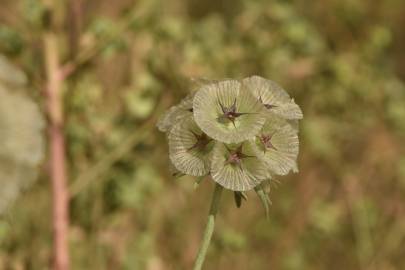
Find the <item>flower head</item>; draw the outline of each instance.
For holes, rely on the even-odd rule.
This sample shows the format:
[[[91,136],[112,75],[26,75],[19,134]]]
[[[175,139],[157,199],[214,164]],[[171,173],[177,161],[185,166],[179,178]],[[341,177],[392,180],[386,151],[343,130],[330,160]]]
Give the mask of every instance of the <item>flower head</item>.
[[[302,119],[303,115],[301,110],[297,104],[290,97],[287,92],[276,83],[258,76],[252,76],[247,78],[243,79],[242,83],[245,88],[252,92],[253,95],[258,99],[268,111],[273,113],[283,118],[288,119]]]
[[[158,128],[168,134],[169,143],[170,159],[175,168],[174,175],[186,174],[200,177],[195,183],[197,187],[208,174],[216,183],[212,198],[207,227],[205,231],[204,239],[195,263],[194,269],[201,269],[210,239],[223,188],[233,191],[236,205],[239,209],[242,204],[242,199],[247,200],[246,191],[254,189],[261,201],[268,217],[271,203],[267,189],[269,182],[273,182],[272,176],[276,174],[281,175],[287,174],[290,170],[298,171],[296,161],[298,153],[298,119],[302,119],[302,113],[299,107],[282,88],[273,82],[257,76],[253,76],[239,81],[230,79],[218,81],[194,80],[196,93],[190,95],[178,105],[170,109],[158,122]]]
[[[240,81],[231,79],[219,80],[194,79],[193,93],[189,94],[180,104],[171,108],[159,121],[157,125],[160,130],[166,132],[169,143],[170,159],[176,170],[176,175],[184,174],[201,177],[209,174],[213,180],[222,186],[235,192],[237,206],[241,204],[242,192],[255,188],[263,196],[260,186],[263,181],[271,179],[275,175],[285,175],[290,171],[297,172],[298,140],[298,122],[302,115],[301,109],[280,86],[269,80],[256,76],[251,76]]]
[[[226,80],[208,84],[202,87],[196,94],[194,98],[194,117],[196,122],[205,133],[216,140],[227,143],[239,143],[252,137],[258,132],[264,123],[263,108],[259,101],[248,91],[241,88],[240,82],[233,80]]]
[[[262,181],[270,177],[265,164],[262,160],[258,158],[257,153],[255,153],[250,142],[244,142],[240,144],[231,144],[229,145],[221,143],[217,143],[213,151],[212,158],[211,173],[213,180],[228,189],[235,191],[246,191],[252,189]]]
[[[214,141],[205,134],[201,130],[195,123],[191,116],[183,119],[173,126],[169,133],[169,144],[170,158],[176,169],[185,174],[196,176],[208,175],[210,168],[210,156]]]
[[[269,170],[275,174],[284,175],[288,173],[291,169],[295,172],[298,172],[296,161],[298,155],[299,145],[297,132],[291,124],[285,120],[275,115],[269,115],[266,120],[266,122],[263,127],[254,139],[254,149],[256,154],[263,159],[268,166]]]

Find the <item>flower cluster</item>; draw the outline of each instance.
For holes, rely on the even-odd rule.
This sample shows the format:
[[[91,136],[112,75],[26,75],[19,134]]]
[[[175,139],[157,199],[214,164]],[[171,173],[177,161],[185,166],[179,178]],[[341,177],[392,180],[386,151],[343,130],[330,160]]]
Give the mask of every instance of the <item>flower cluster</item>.
[[[204,81],[178,105],[173,107],[158,121],[158,129],[167,133],[169,145],[170,159],[175,168],[181,173],[194,176],[203,176],[210,175],[213,180],[225,188],[233,191],[237,194],[250,190],[260,185],[263,181],[271,179],[275,175],[286,175],[290,170],[294,172],[298,171],[296,161],[299,149],[298,134],[298,120],[303,117],[301,109],[280,86],[272,81],[256,76],[252,76],[241,80],[235,80],[229,79],[217,81]]]

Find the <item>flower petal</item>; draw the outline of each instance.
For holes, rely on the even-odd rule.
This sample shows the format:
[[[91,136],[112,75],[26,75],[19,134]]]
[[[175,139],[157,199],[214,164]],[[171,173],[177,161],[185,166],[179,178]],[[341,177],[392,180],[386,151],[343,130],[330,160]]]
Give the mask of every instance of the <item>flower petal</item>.
[[[258,98],[262,103],[266,105],[268,110],[286,119],[302,119],[303,115],[301,110],[299,106],[290,97],[286,91],[276,83],[258,76],[252,76],[242,80],[243,86],[250,90],[256,98]]]
[[[227,143],[238,143],[251,138],[260,130],[264,123],[263,107],[257,99],[248,91],[241,89],[241,83],[235,80],[225,80],[219,82],[205,85],[197,92],[194,98],[194,117],[196,122],[207,135],[219,141]],[[232,121],[223,117],[224,113],[222,109],[231,107],[236,104],[236,112],[241,114]]]
[[[250,157],[243,158],[240,164],[231,164],[227,162],[230,154],[228,148],[235,150],[239,145],[226,145],[222,143],[217,143],[214,148],[212,156],[211,173],[213,180],[228,189],[235,191],[246,191],[252,189],[264,180],[269,178],[266,167],[264,162],[257,157],[252,149],[252,146],[250,142],[244,142],[242,153]]]
[[[210,169],[210,154],[213,147],[214,141],[212,140],[207,144],[201,147],[193,147],[196,145],[197,141],[195,134],[201,135],[203,133],[190,116],[183,119],[172,127],[169,134],[169,146],[170,158],[175,167],[180,171],[186,174],[194,176],[202,176],[208,174]]]

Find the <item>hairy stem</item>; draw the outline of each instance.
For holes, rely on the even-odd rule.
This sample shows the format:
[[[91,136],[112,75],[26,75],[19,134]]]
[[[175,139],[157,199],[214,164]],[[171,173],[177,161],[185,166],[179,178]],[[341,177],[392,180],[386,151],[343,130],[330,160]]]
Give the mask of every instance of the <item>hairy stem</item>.
[[[223,188],[223,187],[218,184],[216,184],[213,195],[211,203],[211,205],[208,217],[208,221],[205,230],[202,242],[197,256],[194,265],[193,270],[199,270],[201,269],[204,262],[209,245],[214,231],[215,221],[215,217],[217,213],[220,200]]]

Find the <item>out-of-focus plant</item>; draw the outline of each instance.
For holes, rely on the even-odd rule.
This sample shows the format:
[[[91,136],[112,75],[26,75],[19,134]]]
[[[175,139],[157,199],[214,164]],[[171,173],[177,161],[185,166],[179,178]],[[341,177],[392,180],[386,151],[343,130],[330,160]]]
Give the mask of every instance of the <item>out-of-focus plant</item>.
[[[218,81],[201,81],[199,86],[176,106],[172,107],[158,122],[158,128],[162,131],[167,133],[169,144],[170,160],[176,169],[183,174],[199,177],[198,183],[206,176],[210,176],[216,183],[203,240],[194,265],[195,270],[201,270],[214,228],[215,218],[223,188],[233,191],[236,205],[240,207],[243,200],[248,196],[244,192],[255,189],[265,208],[267,215],[270,201],[268,194],[264,188],[264,184],[272,179],[274,175],[286,175],[291,170],[297,173],[298,139],[297,125],[288,121],[297,121],[303,116],[300,108],[281,87],[272,81],[256,76],[251,76],[240,81],[229,79]]]
[[[42,131],[44,124],[42,116],[36,104],[22,92],[26,85],[26,79],[25,74],[11,64],[4,56],[0,55],[0,187],[0,216],[6,209],[17,197],[20,193],[22,189],[28,187],[37,177],[39,165],[43,159],[44,153],[44,143]]]

